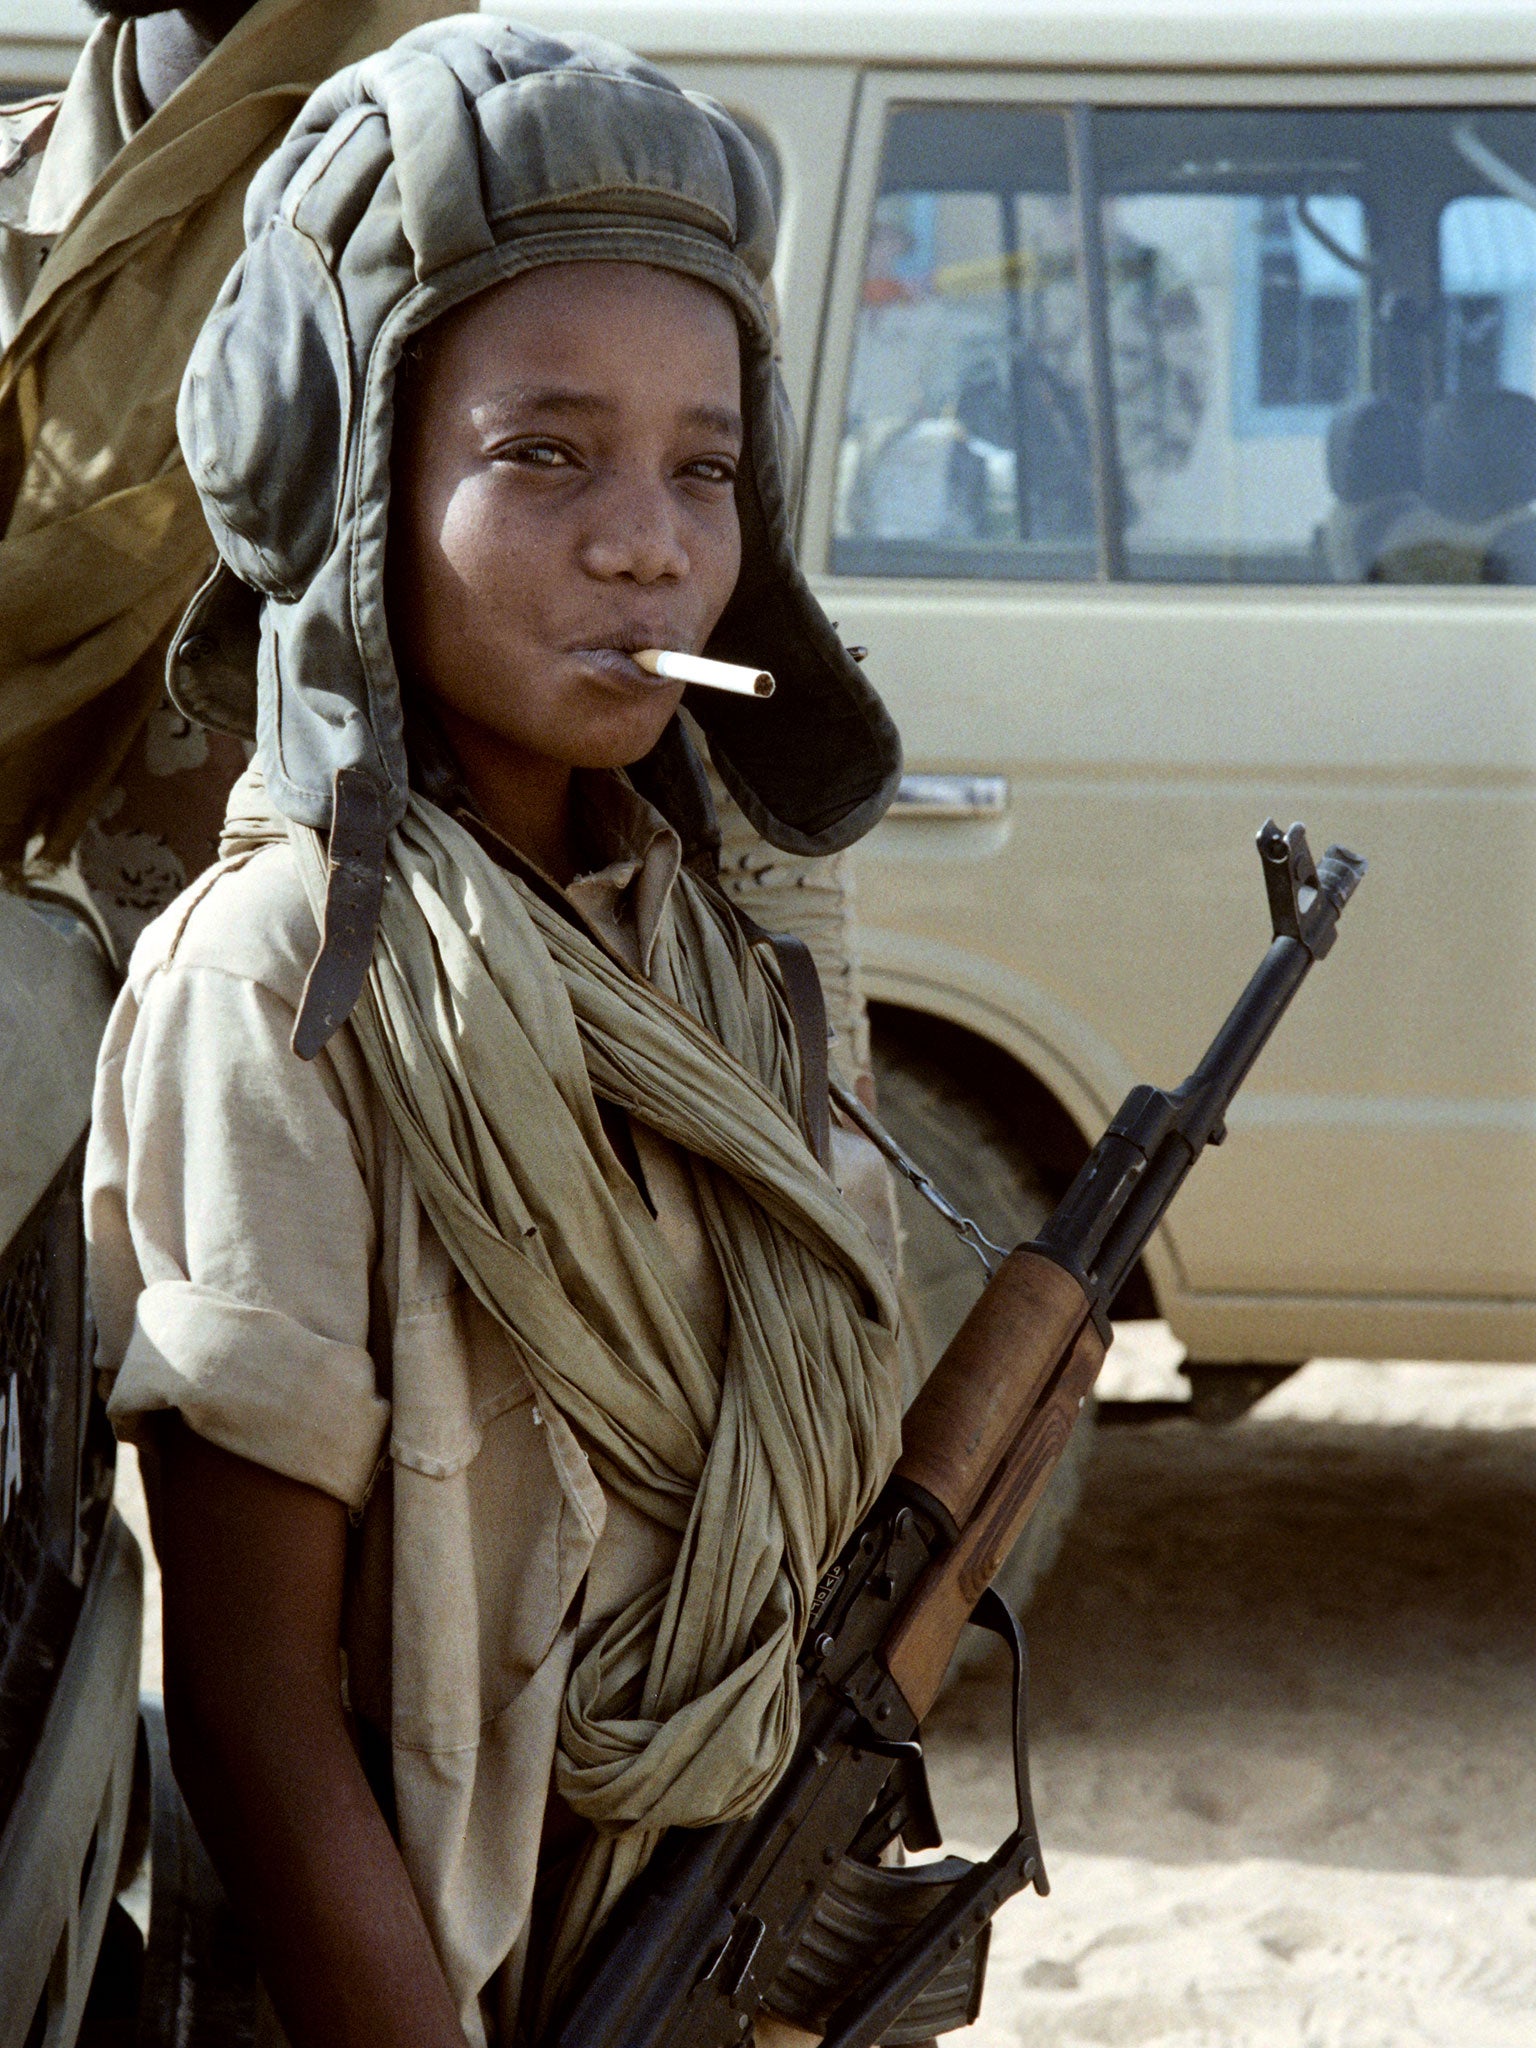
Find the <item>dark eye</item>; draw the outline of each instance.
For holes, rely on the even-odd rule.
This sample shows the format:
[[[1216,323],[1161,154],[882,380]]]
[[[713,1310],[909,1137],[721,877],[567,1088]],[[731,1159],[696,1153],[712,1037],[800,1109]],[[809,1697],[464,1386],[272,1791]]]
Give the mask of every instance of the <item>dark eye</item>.
[[[723,457],[703,457],[684,466],[684,475],[705,482],[730,485],[734,483],[738,467],[733,459]]]
[[[510,442],[490,450],[491,460],[496,463],[545,472],[556,471],[571,467],[574,459],[571,450],[556,441],[542,438]]]

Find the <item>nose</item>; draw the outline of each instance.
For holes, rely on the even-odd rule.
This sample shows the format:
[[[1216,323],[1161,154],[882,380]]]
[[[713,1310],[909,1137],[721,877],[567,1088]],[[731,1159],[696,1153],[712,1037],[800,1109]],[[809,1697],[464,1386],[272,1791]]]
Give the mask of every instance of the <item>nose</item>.
[[[590,520],[581,549],[582,564],[587,573],[601,580],[629,580],[641,586],[685,581],[691,566],[680,519],[665,478],[631,473],[612,476],[589,500]]]

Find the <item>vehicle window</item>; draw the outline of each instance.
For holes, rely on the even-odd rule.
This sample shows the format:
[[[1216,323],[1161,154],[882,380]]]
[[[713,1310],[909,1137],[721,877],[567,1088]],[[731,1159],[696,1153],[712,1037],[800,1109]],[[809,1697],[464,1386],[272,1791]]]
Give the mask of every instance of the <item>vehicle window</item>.
[[[1183,582],[1536,582],[1536,110],[1098,110],[1069,133],[1066,111],[966,106],[893,109],[867,252],[842,446],[831,566],[842,573],[1010,578],[1112,577]],[[1079,231],[1080,195],[1095,190],[1100,206]]]
[[[881,191],[869,236],[839,478],[833,566],[847,573],[964,576],[1087,577],[1095,573],[1093,484],[1085,387],[1088,357],[1064,115],[1029,110],[945,107],[897,112],[890,125]]]

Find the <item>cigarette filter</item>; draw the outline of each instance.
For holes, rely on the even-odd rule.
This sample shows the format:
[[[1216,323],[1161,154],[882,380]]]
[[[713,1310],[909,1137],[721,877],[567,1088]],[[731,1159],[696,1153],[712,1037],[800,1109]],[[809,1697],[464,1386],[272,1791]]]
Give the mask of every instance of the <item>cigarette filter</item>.
[[[773,696],[776,686],[772,674],[759,669],[717,661],[693,654],[646,648],[632,657],[643,670],[662,678],[763,699]]]

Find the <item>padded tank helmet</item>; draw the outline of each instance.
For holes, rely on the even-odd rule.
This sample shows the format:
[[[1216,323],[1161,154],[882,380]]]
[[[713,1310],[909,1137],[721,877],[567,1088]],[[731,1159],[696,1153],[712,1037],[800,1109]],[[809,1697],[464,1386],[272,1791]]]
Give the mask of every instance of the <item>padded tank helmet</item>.
[[[270,800],[290,820],[331,834],[332,865],[324,937],[295,1034],[295,1049],[312,1056],[351,1011],[372,954],[386,839],[409,799],[400,683],[386,625],[384,580],[395,381],[405,346],[448,309],[533,267],[584,260],[632,261],[670,269],[715,286],[732,305],[741,331],[746,442],[737,488],[744,551],[739,583],[706,651],[773,670],[779,689],[767,703],[699,693],[688,699],[724,783],[766,840],[796,854],[825,854],[850,845],[883,814],[900,776],[900,745],[889,717],[812,597],[793,555],[787,505],[794,430],[775,362],[769,299],[775,232],[772,203],[754,146],[724,110],[617,47],[580,36],[554,39],[481,14],[434,22],[338,74],[315,93],[247,193],[244,249],[194,347],[179,395],[181,445],[221,560],[172,643],[171,690],[188,714],[220,729],[253,733]],[[679,750],[676,720],[662,747]]]

